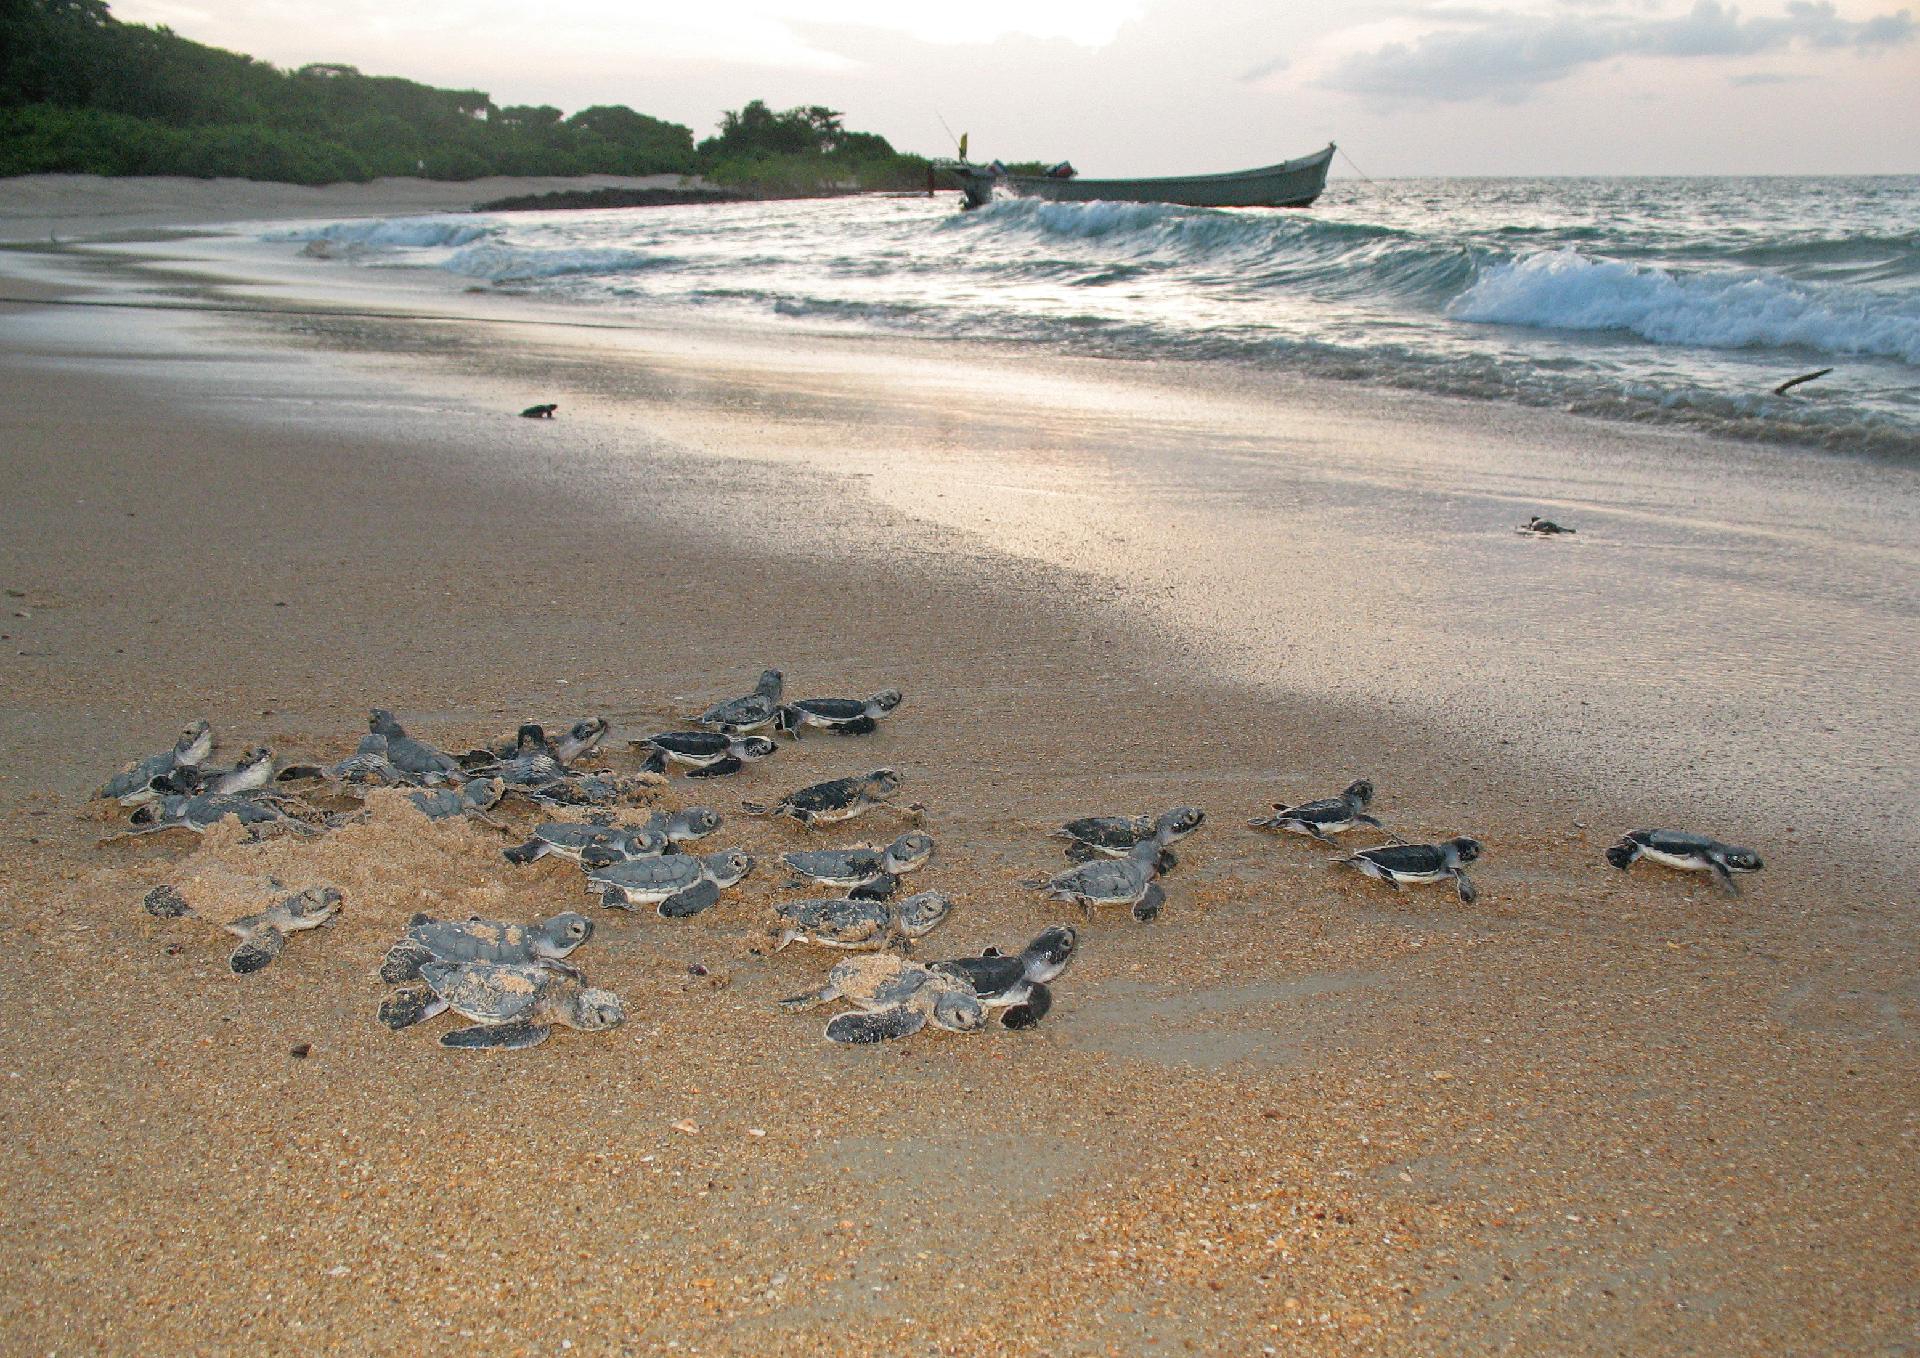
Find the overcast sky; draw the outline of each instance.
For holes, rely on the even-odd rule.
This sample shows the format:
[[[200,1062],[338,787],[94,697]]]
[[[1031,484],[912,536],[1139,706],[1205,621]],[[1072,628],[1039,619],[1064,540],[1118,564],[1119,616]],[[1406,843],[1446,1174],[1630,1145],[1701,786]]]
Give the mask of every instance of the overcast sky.
[[[710,135],[722,112],[761,97],[776,108],[821,103],[845,112],[848,127],[882,133],[899,149],[939,155],[952,151],[944,126],[969,133],[975,159],[1070,159],[1088,175],[1220,171],[1287,158],[1336,140],[1368,174],[1920,173],[1920,14],[1881,0],[1679,0],[1468,0],[1340,5],[1293,0],[989,0],[925,7],[893,0],[739,0],[723,5],[610,0],[119,0],[114,15],[289,66],[328,60],[444,86],[486,89],[497,103],[623,104]]]

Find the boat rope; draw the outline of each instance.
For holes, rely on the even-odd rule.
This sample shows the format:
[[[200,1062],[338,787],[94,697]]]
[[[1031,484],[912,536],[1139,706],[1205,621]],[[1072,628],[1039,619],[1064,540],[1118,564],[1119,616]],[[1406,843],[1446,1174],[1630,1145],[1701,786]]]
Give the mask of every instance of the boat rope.
[[[1343,148],[1338,148],[1341,156],[1363,181],[1371,184],[1375,182],[1357,165]]]

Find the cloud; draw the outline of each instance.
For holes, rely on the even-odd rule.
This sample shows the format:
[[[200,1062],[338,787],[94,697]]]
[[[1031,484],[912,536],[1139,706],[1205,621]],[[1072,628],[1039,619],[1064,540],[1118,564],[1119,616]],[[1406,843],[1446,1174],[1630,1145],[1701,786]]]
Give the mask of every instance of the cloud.
[[[1779,16],[1744,18],[1739,7],[1714,0],[1701,0],[1681,16],[1636,18],[1613,14],[1493,14],[1458,8],[1425,12],[1422,19],[1447,25],[1349,54],[1333,62],[1321,81],[1331,88],[1378,98],[1465,101],[1486,98],[1516,101],[1585,67],[1628,55],[1679,58],[1747,57],[1778,52],[1793,46],[1872,52],[1910,43],[1920,32],[1909,9],[1861,21],[1843,19],[1829,0],[1791,0]]]

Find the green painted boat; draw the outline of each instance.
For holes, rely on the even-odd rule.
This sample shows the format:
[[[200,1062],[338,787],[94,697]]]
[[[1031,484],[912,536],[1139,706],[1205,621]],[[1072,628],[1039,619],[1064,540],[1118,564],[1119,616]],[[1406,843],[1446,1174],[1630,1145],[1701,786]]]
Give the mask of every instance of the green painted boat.
[[[1323,192],[1335,145],[1330,142],[1323,150],[1274,165],[1228,173],[1141,179],[1101,179],[1007,174],[994,168],[961,161],[941,161],[935,166],[959,184],[968,208],[986,205],[996,191],[1054,201],[1156,203],[1215,208],[1238,207],[1307,207]]]

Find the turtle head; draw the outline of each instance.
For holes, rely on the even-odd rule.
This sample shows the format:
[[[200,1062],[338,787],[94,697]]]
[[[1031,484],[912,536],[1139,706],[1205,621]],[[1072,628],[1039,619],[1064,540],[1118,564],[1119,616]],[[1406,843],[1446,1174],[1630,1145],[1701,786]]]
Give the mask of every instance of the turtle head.
[[[1194,807],[1176,807],[1162,814],[1154,823],[1154,837],[1162,844],[1186,837],[1201,828],[1206,819],[1204,811]]]
[[[1343,798],[1352,806],[1363,809],[1370,804],[1374,795],[1374,787],[1370,780],[1362,778],[1355,781],[1349,785],[1343,794]]]
[[[892,874],[911,871],[923,866],[934,854],[935,844],[932,838],[924,832],[914,831],[902,835],[889,846],[884,855],[888,872]]]
[[[619,851],[630,857],[658,856],[666,853],[672,844],[669,834],[645,828],[624,831],[620,838],[622,847]]]
[[[1039,983],[1050,982],[1065,970],[1077,946],[1077,931],[1069,925],[1056,925],[1047,929],[1033,939],[1022,954],[1026,977],[1031,981]]]
[[[674,813],[666,822],[666,834],[671,841],[682,842],[706,837],[717,831],[721,823],[721,817],[711,809],[695,807]]]
[[[755,735],[737,739],[732,743],[731,752],[735,757],[748,761],[755,761],[769,756],[777,751],[778,745],[772,740],[766,737]]]
[[[729,887],[744,879],[754,868],[754,859],[744,851],[736,849],[704,856],[702,860],[710,877],[721,887]]]
[[[781,671],[771,668],[763,671],[759,679],[755,690],[755,694],[777,702],[783,693],[783,675]]]
[[[370,732],[390,739],[404,735],[404,731],[391,710],[376,707],[370,713],[368,725]]]
[[[884,715],[896,709],[904,698],[899,690],[889,688],[873,695],[866,703],[871,715]]]
[[[1721,857],[1729,869],[1737,871],[1759,871],[1764,867],[1760,854],[1750,849],[1739,847],[1727,846],[1722,850]]]
[[[959,989],[943,990],[934,999],[930,1019],[937,1027],[954,1032],[975,1032],[984,1027],[987,1020],[986,1008],[976,996]]]
[[[610,729],[610,722],[605,717],[588,717],[574,724],[561,739],[555,752],[557,757],[564,763],[569,763],[597,747]]]
[[[584,916],[574,912],[565,912],[540,922],[536,929],[537,937],[533,947],[540,956],[552,958],[564,957],[591,939],[594,931],[594,923]]]
[[[175,762],[182,764],[198,764],[212,749],[212,731],[209,721],[200,718],[187,725],[180,733],[174,748]]]
[[[876,797],[883,798],[892,796],[901,787],[901,778],[896,770],[889,767],[875,770],[868,774],[865,779],[870,794]]]
[[[293,920],[311,921],[323,924],[329,921],[340,909],[344,900],[343,892],[335,888],[326,887],[322,888],[309,888],[287,898],[281,905]]]
[[[551,748],[543,725],[536,722],[526,722],[517,727],[514,744],[514,752],[518,755],[533,753],[545,753]]]
[[[576,1027],[584,1031],[600,1031],[620,1026],[626,1018],[621,1000],[613,991],[595,988],[585,988],[579,994],[575,1005]]]
[[[470,781],[461,789],[461,799],[470,809],[485,810],[497,804],[505,794],[505,782],[497,776]]]
[[[1472,838],[1462,836],[1447,841],[1447,847],[1457,864],[1470,863],[1477,860],[1483,850],[1481,842]]]
[[[909,940],[923,936],[939,925],[951,911],[954,903],[950,898],[937,891],[928,891],[910,897],[900,902],[896,912],[900,930]]]

